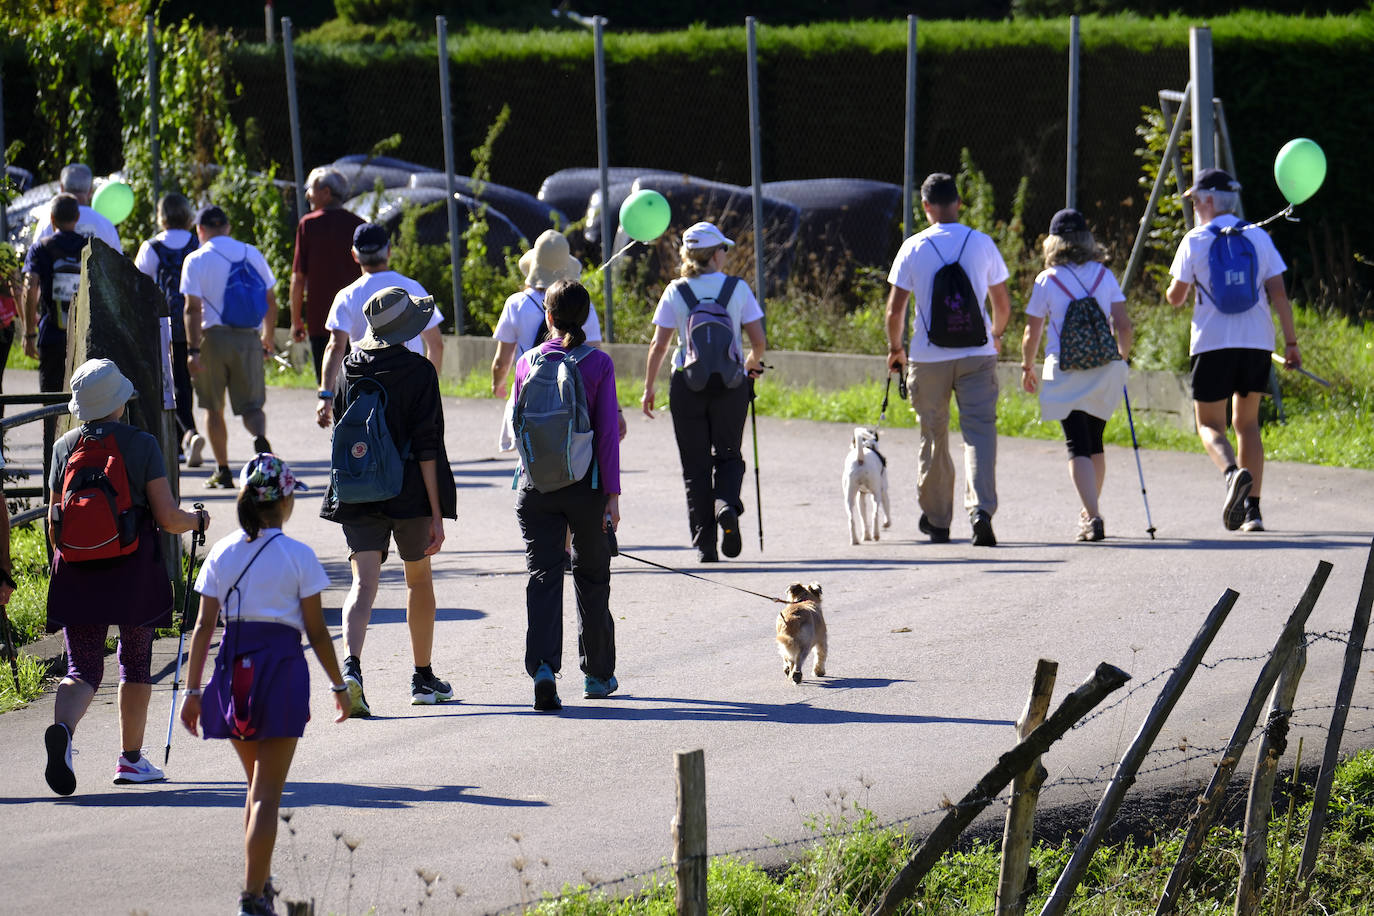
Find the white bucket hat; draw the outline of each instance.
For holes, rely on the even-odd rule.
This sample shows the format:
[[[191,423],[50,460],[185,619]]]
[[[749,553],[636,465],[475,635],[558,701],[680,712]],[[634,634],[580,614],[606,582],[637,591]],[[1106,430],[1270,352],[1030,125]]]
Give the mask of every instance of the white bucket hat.
[[[525,278],[526,285],[535,289],[546,289],[558,280],[576,280],[581,277],[582,263],[570,254],[570,248],[566,237],[557,231],[550,229],[540,234],[531,249],[521,256],[517,266]]]
[[[720,246],[731,247],[735,245],[734,241],[724,236],[722,232],[712,223],[707,221],[700,221],[689,227],[683,234],[683,247],[688,250],[697,250]]]
[[[72,397],[68,405],[68,411],[83,421],[97,420],[109,416],[130,400],[136,393],[133,385],[122,373],[113,361],[103,358],[88,360],[76,369],[71,378]]]
[[[408,342],[427,328],[433,316],[435,305],[433,297],[412,298],[403,288],[392,286],[378,291],[366,302],[363,312],[370,329],[356,344],[360,349],[379,349]]]

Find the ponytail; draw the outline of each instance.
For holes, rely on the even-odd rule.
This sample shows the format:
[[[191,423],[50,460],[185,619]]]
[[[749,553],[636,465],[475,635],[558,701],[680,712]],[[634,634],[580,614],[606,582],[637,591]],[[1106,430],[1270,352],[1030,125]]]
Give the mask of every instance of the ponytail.
[[[240,526],[247,535],[249,541],[255,540],[264,526],[259,506],[246,489],[240,491],[237,501],[237,514]]]
[[[559,280],[549,287],[545,297],[545,309],[551,317],[554,330],[561,332],[563,345],[567,349],[572,349],[585,343],[586,335],[583,326],[588,319],[590,311],[590,295],[582,284],[575,280]]]

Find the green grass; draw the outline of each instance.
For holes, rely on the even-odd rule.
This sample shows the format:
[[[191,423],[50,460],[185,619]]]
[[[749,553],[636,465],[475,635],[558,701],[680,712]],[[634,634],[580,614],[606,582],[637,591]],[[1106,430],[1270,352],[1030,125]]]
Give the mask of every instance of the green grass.
[[[48,569],[43,534],[36,523],[30,523],[11,530],[11,555],[14,578],[22,585],[15,592],[5,610],[14,629],[15,643],[22,647],[45,634]],[[22,706],[41,694],[49,679],[46,670],[38,660],[21,652],[19,656],[19,680],[17,690],[9,662],[0,662],[0,713]]]

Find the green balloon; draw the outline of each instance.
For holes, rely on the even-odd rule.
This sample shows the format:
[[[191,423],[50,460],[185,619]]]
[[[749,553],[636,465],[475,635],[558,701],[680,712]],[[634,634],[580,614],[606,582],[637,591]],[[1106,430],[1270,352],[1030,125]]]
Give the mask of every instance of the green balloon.
[[[1298,137],[1286,143],[1279,152],[1275,160],[1274,171],[1277,185],[1290,204],[1297,205],[1309,199],[1320,187],[1326,175],[1326,158],[1321,148],[1313,140]]]
[[[658,191],[643,189],[628,196],[620,208],[619,221],[626,234],[637,241],[647,243],[657,239],[668,227],[671,217],[671,211],[667,200]]]
[[[132,211],[134,203],[134,195],[132,189],[126,183],[119,181],[112,181],[106,183],[95,192],[91,202],[91,207],[117,225],[128,218]]]

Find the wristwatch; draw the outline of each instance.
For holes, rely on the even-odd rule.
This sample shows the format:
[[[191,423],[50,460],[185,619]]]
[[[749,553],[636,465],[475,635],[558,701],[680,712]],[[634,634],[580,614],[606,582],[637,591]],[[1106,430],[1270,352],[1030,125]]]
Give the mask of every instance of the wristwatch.
[[[318,398],[322,400],[331,400],[335,397],[335,392],[331,390],[321,390],[317,392]]]

